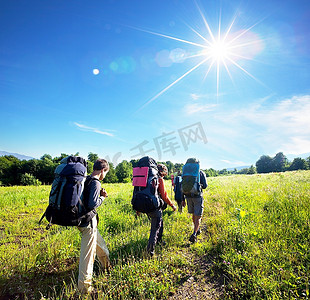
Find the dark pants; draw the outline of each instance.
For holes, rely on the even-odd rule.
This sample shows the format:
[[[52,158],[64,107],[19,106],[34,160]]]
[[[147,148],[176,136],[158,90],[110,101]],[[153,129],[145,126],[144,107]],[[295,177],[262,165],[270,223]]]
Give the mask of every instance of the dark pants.
[[[178,211],[181,212],[183,211],[183,207],[182,202],[177,202],[178,206]]]
[[[151,229],[147,249],[148,252],[153,255],[154,253],[156,243],[162,242],[163,228],[162,210],[158,209],[153,212],[147,214],[150,219],[151,223]]]

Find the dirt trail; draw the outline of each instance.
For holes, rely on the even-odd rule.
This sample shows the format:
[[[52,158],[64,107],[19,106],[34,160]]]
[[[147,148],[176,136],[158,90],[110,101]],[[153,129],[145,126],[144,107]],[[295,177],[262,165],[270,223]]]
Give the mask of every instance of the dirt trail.
[[[210,279],[210,270],[213,264],[212,260],[206,256],[198,257],[193,255],[193,253],[187,252],[186,256],[187,256],[189,260],[193,260],[193,275],[186,280],[178,289],[174,294],[169,297],[170,300],[175,299],[201,299],[212,300],[223,299],[224,293],[223,286],[223,282],[222,277],[215,281]],[[203,239],[204,237],[200,235],[200,239]]]
[[[196,273],[185,281],[178,289],[176,293],[169,297],[169,299],[204,299],[208,300],[223,299],[223,292],[221,280],[217,282],[211,282],[209,278],[209,270],[212,265],[212,262],[208,262],[206,257],[202,257],[195,260],[195,265],[198,266]]]

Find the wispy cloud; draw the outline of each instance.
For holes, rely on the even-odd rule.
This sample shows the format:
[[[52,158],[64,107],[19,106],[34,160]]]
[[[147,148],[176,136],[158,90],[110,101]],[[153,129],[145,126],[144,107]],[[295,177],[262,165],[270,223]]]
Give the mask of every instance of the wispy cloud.
[[[310,140],[308,136],[308,138],[296,137],[291,137],[290,141],[288,143],[284,143],[283,146],[283,152],[286,153],[291,154],[298,155],[310,152]]]
[[[260,122],[266,129],[265,141],[274,145],[275,147],[275,151],[282,151],[289,154],[300,154],[310,152],[310,95],[306,95],[302,96],[295,96],[289,99],[282,100],[268,110],[263,108],[253,111],[249,118],[258,124]]]
[[[189,95],[191,96],[190,97],[193,101],[187,104],[184,108],[185,112],[190,115],[198,113],[202,113],[212,111],[216,109],[217,105],[218,104],[213,103],[209,103],[217,96],[205,94],[199,94],[193,93]]]
[[[195,103],[191,104],[188,104],[185,108],[186,113],[191,115],[192,114],[205,112],[212,111],[216,108],[217,105],[215,104],[206,104]]]
[[[299,96],[294,96],[290,98],[271,103],[262,99],[240,109],[223,114],[217,115],[217,119],[223,123],[229,124],[230,128],[237,130],[239,138],[246,134],[247,138],[267,151],[266,154],[271,154],[281,151],[287,154],[300,154],[310,152],[310,95],[303,95]]]
[[[194,93],[192,93],[191,95],[190,93],[190,97],[194,100],[197,100],[201,98],[202,96],[198,94]]]
[[[79,129],[84,131],[88,131],[96,133],[103,135],[105,135],[113,137],[115,135],[109,132],[100,130],[97,128],[90,127],[83,124],[82,124],[75,122],[74,121],[74,125]]]
[[[190,94],[190,98],[195,101],[195,100],[199,100],[201,99],[205,101],[212,101],[212,100],[223,96],[227,94],[225,93],[221,92],[223,93],[206,93],[202,94],[198,93],[192,93]]]
[[[242,161],[234,161],[226,160],[222,159],[221,161],[233,166],[240,166],[247,165],[249,164]]]

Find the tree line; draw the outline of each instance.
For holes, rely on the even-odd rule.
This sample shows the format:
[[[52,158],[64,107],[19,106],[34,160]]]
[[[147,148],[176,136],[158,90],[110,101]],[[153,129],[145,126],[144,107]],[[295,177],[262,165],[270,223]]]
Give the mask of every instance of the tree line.
[[[54,179],[54,171],[63,158],[69,156],[63,152],[59,157],[53,157],[49,154],[45,154],[39,159],[21,160],[12,155],[0,156],[0,186],[21,185],[32,185],[51,184]],[[281,151],[273,157],[266,155],[261,156],[255,165],[238,171],[237,169],[231,170],[224,169],[220,170],[216,170],[212,168],[203,170],[208,177],[222,176],[236,174],[252,174],[259,173],[280,172],[296,170],[310,170],[310,157],[303,159],[299,157],[290,162]],[[122,183],[131,182],[132,178],[132,168],[137,165],[138,160],[132,160],[128,161],[124,160],[116,166],[109,161],[110,169],[103,182],[110,183]],[[168,176],[164,179],[169,179],[171,174],[176,174],[182,171],[183,163],[174,163],[170,161],[158,162],[166,165],[169,171]],[[99,157],[97,154],[90,152],[87,158],[87,171],[89,175],[92,172],[93,164]],[[78,157],[79,153],[74,154]]]
[[[291,163],[282,152],[278,152],[273,158],[267,155],[262,155],[256,163],[256,168],[258,173],[282,172],[288,171],[303,170],[309,170],[310,168],[310,156],[305,159],[298,157],[296,159],[295,157]]]

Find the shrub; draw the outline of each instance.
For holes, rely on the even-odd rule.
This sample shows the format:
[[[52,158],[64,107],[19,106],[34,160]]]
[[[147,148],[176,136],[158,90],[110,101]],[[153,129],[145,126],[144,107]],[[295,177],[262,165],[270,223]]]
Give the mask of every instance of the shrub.
[[[37,186],[43,184],[31,174],[27,173],[21,175],[21,184],[26,186],[33,185]]]

